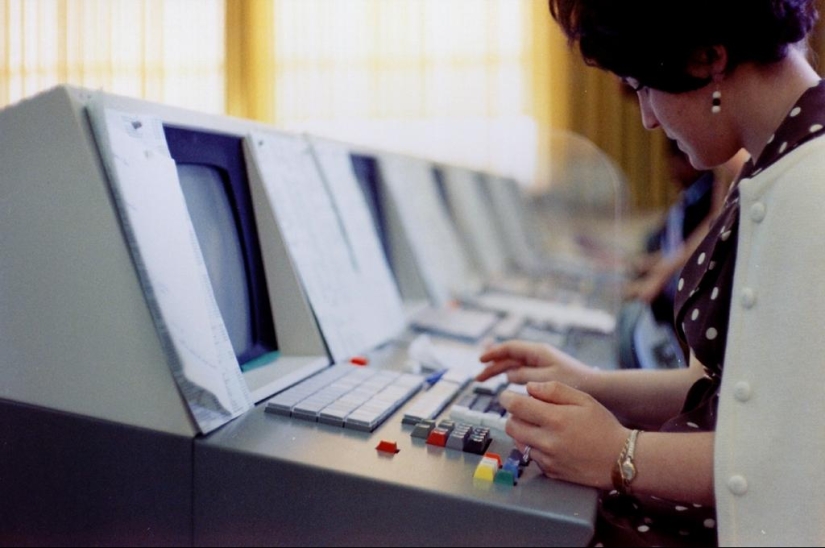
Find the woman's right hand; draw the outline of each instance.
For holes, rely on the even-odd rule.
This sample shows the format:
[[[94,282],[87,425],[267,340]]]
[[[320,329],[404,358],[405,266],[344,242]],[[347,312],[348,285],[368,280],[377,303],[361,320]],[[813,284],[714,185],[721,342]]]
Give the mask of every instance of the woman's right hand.
[[[594,369],[560,350],[549,345],[531,342],[514,340],[495,345],[486,350],[480,357],[480,361],[488,364],[475,380],[482,381],[505,372],[510,383],[523,384],[532,381],[558,381],[578,389],[584,389],[584,380],[594,373]]]

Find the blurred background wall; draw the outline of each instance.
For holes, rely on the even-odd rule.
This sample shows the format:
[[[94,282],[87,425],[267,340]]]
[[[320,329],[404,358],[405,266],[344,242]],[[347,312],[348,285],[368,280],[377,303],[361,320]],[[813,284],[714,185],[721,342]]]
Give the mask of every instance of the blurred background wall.
[[[516,177],[528,190],[539,193],[554,185],[558,135],[579,134],[602,151],[625,174],[630,206],[637,211],[658,210],[669,204],[677,192],[665,169],[663,133],[643,130],[635,96],[621,92],[615,77],[584,65],[552,22],[545,0],[0,0],[0,108],[62,82],[204,111],[256,119],[287,130],[308,131],[364,145],[409,153]],[[821,27],[814,36],[812,52],[821,58],[825,41]]]

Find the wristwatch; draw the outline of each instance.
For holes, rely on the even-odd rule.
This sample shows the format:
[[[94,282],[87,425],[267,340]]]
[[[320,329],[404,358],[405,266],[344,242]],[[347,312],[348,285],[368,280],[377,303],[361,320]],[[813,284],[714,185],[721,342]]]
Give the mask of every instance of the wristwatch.
[[[635,448],[637,439],[640,432],[639,430],[632,430],[629,435],[612,471],[612,481],[615,489],[622,494],[630,494],[630,485],[637,476],[637,471],[634,460]]]

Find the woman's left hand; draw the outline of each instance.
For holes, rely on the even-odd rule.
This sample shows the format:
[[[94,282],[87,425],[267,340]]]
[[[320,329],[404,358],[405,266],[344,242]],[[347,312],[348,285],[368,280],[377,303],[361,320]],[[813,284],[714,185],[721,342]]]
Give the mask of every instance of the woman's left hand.
[[[612,488],[611,471],[623,447],[629,432],[611,412],[589,395],[562,383],[552,382],[531,382],[526,385],[528,396],[506,391],[500,395],[500,402],[511,414],[505,430],[522,452],[530,445],[530,456],[548,477],[604,489]]]

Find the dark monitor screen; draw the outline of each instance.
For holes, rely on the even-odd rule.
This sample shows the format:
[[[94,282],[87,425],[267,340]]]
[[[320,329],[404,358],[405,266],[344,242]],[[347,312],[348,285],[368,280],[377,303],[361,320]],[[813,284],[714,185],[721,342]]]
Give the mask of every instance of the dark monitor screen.
[[[353,169],[367,203],[388,264],[392,267],[391,247],[388,235],[387,217],[383,207],[384,199],[379,168],[375,157],[363,154],[350,154]]]
[[[432,172],[438,194],[445,209],[449,220],[458,233],[459,231],[457,225],[456,214],[453,203],[447,190],[447,184],[446,177],[443,170],[438,167],[433,167]]]
[[[165,126],[165,133],[171,155],[176,164],[182,190],[204,259],[214,294],[229,335],[231,343],[242,370],[252,369],[256,363],[269,360],[265,357],[278,349],[249,186],[243,149],[243,140],[239,137],[170,126]]]

